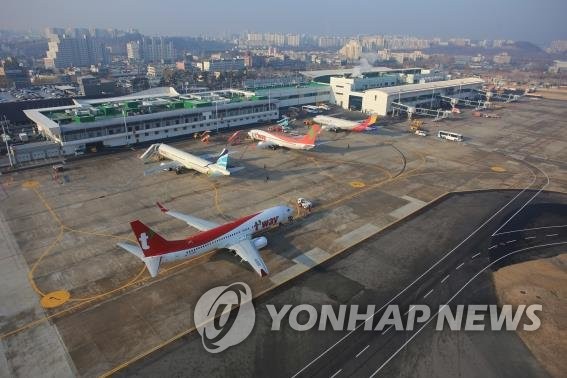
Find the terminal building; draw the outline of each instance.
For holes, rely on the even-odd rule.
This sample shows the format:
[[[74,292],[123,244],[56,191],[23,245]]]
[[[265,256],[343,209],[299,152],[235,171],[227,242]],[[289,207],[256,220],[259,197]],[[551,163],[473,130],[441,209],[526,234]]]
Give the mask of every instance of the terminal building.
[[[440,107],[443,97],[448,98],[467,100],[472,100],[478,96],[478,92],[482,87],[484,81],[476,78],[461,79],[430,82],[372,89],[359,93],[351,94],[351,96],[361,98],[361,112],[383,115],[390,113],[397,104],[410,108],[435,109]]]
[[[310,71],[301,72],[302,77],[291,80],[261,80],[248,82],[244,89],[231,89],[184,94],[180,94],[172,88],[156,88],[121,97],[91,100],[73,100],[73,105],[24,110],[25,115],[36,124],[37,130],[53,143],[58,144],[63,156],[110,147],[114,147],[186,136],[199,132],[227,130],[270,122],[278,119],[282,110],[290,107],[329,102],[345,108],[380,115],[390,114],[401,109],[409,113],[417,109],[417,114],[425,114],[430,109],[438,109],[442,102],[456,98],[469,100],[479,95],[484,81],[474,78],[452,80],[441,72],[417,68],[397,69],[382,67],[373,67],[366,69],[357,67],[350,69]]]
[[[91,100],[74,100],[74,105],[49,108],[24,110],[25,114],[36,123],[39,132],[52,141],[59,144],[64,155],[93,151],[106,147],[114,147],[178,137],[208,130],[223,130],[277,119],[279,114],[277,101],[264,96],[259,96],[252,92],[233,90],[218,91],[181,95],[172,88],[155,88],[129,96]]]
[[[451,80],[450,76],[436,70],[429,70],[418,68],[394,69],[386,67],[370,67],[366,69],[356,67],[350,69],[307,71],[301,73],[315,82],[328,84],[330,91],[330,102],[343,108],[376,114],[383,116],[393,112],[393,103],[401,103],[408,106],[439,106],[441,96],[454,96],[458,98],[469,99],[476,95],[475,90],[480,90],[484,82],[479,79],[471,78],[456,80]]]

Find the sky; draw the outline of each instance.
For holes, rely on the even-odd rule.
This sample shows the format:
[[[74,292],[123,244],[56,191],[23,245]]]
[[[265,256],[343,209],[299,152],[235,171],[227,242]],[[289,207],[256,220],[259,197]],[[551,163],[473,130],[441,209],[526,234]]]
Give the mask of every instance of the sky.
[[[412,35],[426,37],[463,37],[475,39],[504,39],[523,40],[541,44],[557,39],[567,39],[567,0],[366,0],[218,0],[212,1],[166,0],[0,0],[0,29],[42,30],[46,27],[90,27],[127,29],[134,28],[147,35],[187,36],[192,35],[223,35],[248,31],[298,33],[325,35],[387,34]]]

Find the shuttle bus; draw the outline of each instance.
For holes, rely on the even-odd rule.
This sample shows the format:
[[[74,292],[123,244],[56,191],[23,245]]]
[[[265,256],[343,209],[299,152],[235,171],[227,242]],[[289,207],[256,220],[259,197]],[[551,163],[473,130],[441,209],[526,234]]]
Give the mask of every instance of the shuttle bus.
[[[457,133],[445,131],[438,131],[438,135],[437,136],[442,139],[446,139],[448,140],[462,142],[464,139],[462,135]]]

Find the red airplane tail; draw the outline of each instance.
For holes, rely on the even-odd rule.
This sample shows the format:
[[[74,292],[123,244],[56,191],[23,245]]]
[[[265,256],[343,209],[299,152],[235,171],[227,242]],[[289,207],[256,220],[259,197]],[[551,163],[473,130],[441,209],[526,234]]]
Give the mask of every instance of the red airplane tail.
[[[149,257],[158,256],[183,249],[185,242],[181,240],[179,241],[168,241],[147,226],[139,220],[135,220],[130,223],[132,229],[145,257]]]
[[[302,137],[299,141],[302,143],[309,144],[315,144],[315,142],[321,130],[321,126],[318,124],[313,124],[309,129],[308,133]]]

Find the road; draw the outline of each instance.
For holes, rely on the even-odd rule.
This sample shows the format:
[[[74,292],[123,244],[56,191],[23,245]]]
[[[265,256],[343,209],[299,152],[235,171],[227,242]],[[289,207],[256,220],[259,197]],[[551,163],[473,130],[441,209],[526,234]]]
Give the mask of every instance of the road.
[[[514,332],[438,332],[434,330],[435,318],[411,331],[397,331],[388,327],[383,331],[364,331],[364,321],[353,332],[317,331],[299,332],[284,328],[281,332],[270,331],[271,320],[263,304],[343,304],[375,305],[378,318],[387,304],[396,304],[407,310],[414,304],[427,304],[434,310],[445,304],[496,303],[490,276],[492,270],[509,263],[566,252],[567,239],[567,195],[555,193],[540,192],[542,180],[523,191],[492,191],[455,194],[416,214],[408,220],[361,243],[350,251],[255,302],[257,314],[256,328],[248,339],[218,356],[205,353],[196,334],[189,335],[123,370],[119,375],[151,376],[160,371],[169,371],[168,375],[187,375],[204,374],[212,376],[260,375],[314,377],[427,375],[450,376],[476,376],[480,371],[485,376],[547,376],[545,372]]]

